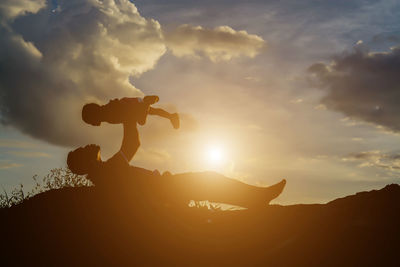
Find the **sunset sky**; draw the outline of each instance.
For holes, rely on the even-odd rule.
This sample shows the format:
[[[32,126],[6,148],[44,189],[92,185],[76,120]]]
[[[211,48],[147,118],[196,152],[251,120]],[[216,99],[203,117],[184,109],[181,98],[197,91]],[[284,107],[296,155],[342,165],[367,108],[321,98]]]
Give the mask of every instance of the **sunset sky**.
[[[141,146],[131,165],[175,173],[194,171],[214,170],[247,183],[266,186],[287,178],[287,188],[274,203],[321,203],[360,191],[380,188],[389,183],[398,183],[400,176],[400,2],[395,0],[373,1],[363,0],[311,1],[250,1],[220,0],[216,1],[110,0],[3,0],[0,4],[0,184],[8,190],[22,182],[28,191],[34,174],[45,175],[50,169],[65,166],[67,152],[79,146],[93,143],[101,145],[103,161],[118,151],[122,137],[122,126],[103,124],[99,127],[85,125],[80,116],[82,106],[87,102],[107,103],[109,99],[157,94],[161,101],[154,106],[181,113],[181,130],[174,130],[167,120],[151,117],[145,126],[140,127]]]

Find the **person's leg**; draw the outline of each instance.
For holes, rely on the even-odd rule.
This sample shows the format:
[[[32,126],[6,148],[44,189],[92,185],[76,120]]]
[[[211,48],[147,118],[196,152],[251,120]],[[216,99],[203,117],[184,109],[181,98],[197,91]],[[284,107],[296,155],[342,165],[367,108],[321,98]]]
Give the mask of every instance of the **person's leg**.
[[[148,114],[151,115],[156,115],[165,118],[169,119],[174,128],[177,129],[179,128],[179,115],[176,113],[172,113],[172,114],[160,108],[156,108],[150,107],[148,111]]]
[[[166,177],[165,176],[164,185],[171,194],[171,197],[174,197],[189,200],[208,200],[213,202],[217,202],[231,204],[249,208],[266,206],[273,199],[280,195],[284,188],[286,181],[284,180],[270,187],[260,187],[249,185],[233,179],[228,178],[216,173],[207,172],[205,173],[190,173],[174,175]]]
[[[149,113],[150,107],[151,109],[150,105],[154,104],[159,101],[159,97],[155,95],[151,95],[149,96],[145,96],[143,99],[143,103],[137,105],[137,102],[134,102],[134,103],[138,109],[137,111],[138,117],[137,117],[139,125],[144,125],[146,122],[147,116]]]
[[[169,119],[171,118],[172,114],[160,108],[156,108],[150,107],[148,113],[150,115],[155,115],[165,118]]]

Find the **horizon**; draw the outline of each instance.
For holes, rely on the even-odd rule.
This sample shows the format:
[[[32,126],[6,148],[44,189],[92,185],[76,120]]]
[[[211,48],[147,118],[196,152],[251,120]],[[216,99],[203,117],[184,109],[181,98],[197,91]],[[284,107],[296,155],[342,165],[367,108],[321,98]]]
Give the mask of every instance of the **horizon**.
[[[399,98],[400,44],[400,4],[393,1],[347,1],[323,2],[303,1],[273,2],[256,1],[168,1],[152,0],[95,2],[88,0],[63,1],[37,0],[23,6],[8,1],[0,7],[0,120],[0,184],[8,191],[22,182],[26,191],[33,186],[32,175],[45,176],[51,169],[66,166],[66,154],[75,148],[92,143],[100,145],[104,161],[118,151],[122,138],[122,126],[103,123],[98,127],[85,125],[80,116],[82,105],[91,102],[105,104],[111,99],[156,94],[161,101],[153,106],[180,113],[181,129],[175,131],[167,121],[149,117],[146,125],[139,127],[141,146],[130,164],[152,170],[180,172],[214,171],[252,185],[269,186],[284,178],[288,181],[285,190],[273,203],[282,204],[309,203],[323,203],[362,191],[383,188],[386,184],[398,183],[400,174]]]

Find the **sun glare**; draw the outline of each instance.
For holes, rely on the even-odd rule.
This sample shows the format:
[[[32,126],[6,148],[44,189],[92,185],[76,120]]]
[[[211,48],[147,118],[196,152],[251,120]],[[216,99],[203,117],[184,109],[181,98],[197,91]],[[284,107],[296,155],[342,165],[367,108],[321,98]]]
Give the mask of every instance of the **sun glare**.
[[[224,154],[222,148],[220,147],[215,146],[211,147],[208,147],[205,153],[206,158],[209,163],[214,164],[218,164],[222,162],[224,158]]]

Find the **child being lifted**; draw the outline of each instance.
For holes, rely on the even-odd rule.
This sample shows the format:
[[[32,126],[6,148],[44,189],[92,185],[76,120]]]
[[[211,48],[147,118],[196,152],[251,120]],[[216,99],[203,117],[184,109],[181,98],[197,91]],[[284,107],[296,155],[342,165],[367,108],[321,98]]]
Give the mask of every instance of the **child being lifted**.
[[[142,98],[126,98],[110,100],[106,105],[100,105],[93,103],[84,105],[82,112],[82,118],[85,122],[94,126],[99,126],[103,121],[112,124],[123,124],[124,132],[124,136],[120,150],[114,157],[121,155],[126,162],[129,163],[137,151],[140,144],[137,128],[137,123],[143,125],[146,123],[147,115],[155,115],[169,119],[172,125],[176,129],[178,129],[180,125],[179,116],[177,113],[170,113],[162,109],[150,107],[151,105],[157,103],[159,100],[159,96],[152,95]]]
[[[111,124],[129,123],[134,121],[142,125],[144,125],[146,121],[147,115],[155,115],[169,119],[172,125],[175,129],[179,129],[179,115],[176,113],[170,113],[160,108],[154,108],[150,106],[159,101],[159,96],[151,95],[143,98],[129,98],[115,99],[111,100],[105,105],[100,106],[100,105],[93,103],[84,105],[82,112],[82,118],[85,122],[94,126],[99,126],[103,122],[107,122]]]

